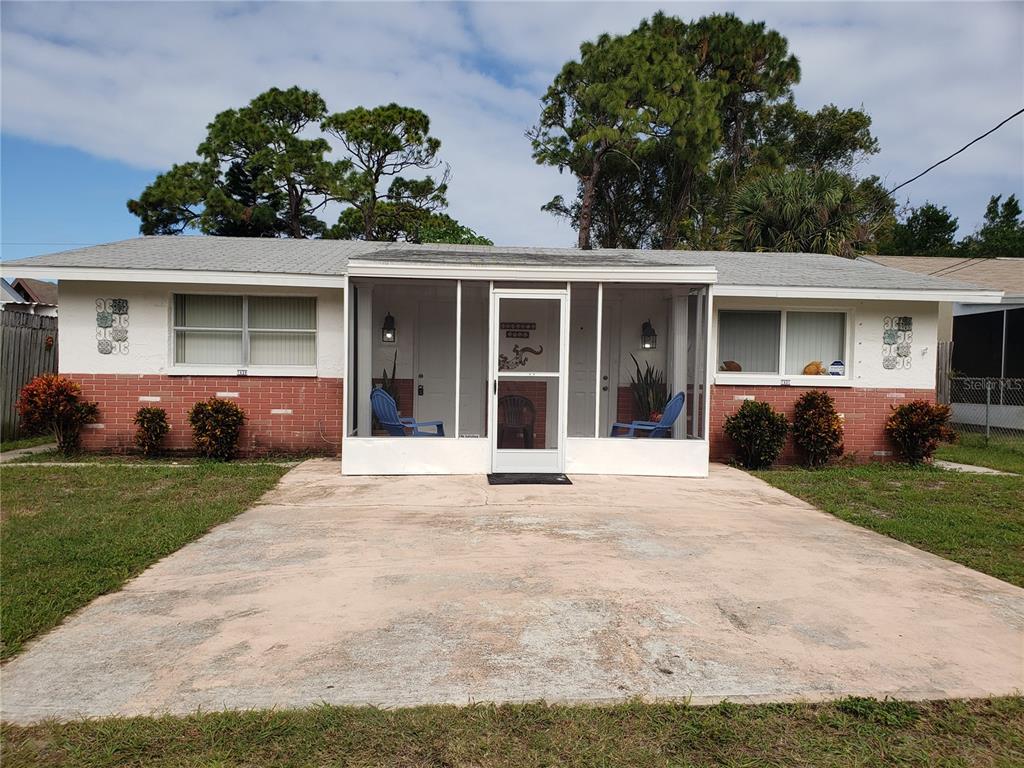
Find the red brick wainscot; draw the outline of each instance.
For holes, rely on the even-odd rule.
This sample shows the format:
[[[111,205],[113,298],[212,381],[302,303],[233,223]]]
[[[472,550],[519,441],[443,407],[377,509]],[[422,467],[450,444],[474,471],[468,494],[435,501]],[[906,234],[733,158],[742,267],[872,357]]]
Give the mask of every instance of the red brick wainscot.
[[[84,399],[99,402],[99,420],[82,431],[82,448],[91,451],[126,451],[134,448],[134,415],[141,406],[162,407],[167,413],[171,429],[163,444],[169,450],[192,450],[192,434],[187,415],[195,402],[217,396],[235,402],[246,412],[247,420],[240,437],[239,451],[242,456],[256,456],[279,452],[339,455],[341,446],[343,381],[339,378],[297,377],[236,377],[66,373],[82,386]]]
[[[894,406],[915,400],[935,401],[935,391],[931,389],[894,389],[821,387],[833,397],[837,410],[844,418],[844,456],[855,461],[886,460],[891,459],[893,449],[884,432],[884,425]],[[776,410],[782,412],[792,422],[795,401],[813,386],[753,386],[716,384],[712,386],[710,422],[710,454],[712,460],[725,461],[732,458],[735,449],[724,433],[725,418],[736,412],[745,400],[750,399],[767,402]],[[780,458],[780,463],[797,463],[801,459],[790,437]]]

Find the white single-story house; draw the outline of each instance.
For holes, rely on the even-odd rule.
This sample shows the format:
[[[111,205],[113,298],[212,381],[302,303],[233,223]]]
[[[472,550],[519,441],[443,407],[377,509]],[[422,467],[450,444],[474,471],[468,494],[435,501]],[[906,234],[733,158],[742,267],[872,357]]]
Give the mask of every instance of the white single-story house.
[[[710,460],[730,456],[722,422],[747,399],[766,400],[787,413],[801,392],[827,386],[844,418],[846,451],[864,459],[889,455],[882,427],[892,405],[916,398],[934,399],[939,308],[949,303],[999,303],[1003,292],[893,269],[868,261],[814,254],[536,248],[341,241],[167,236],[141,238],[4,263],[20,276],[59,281],[62,324],[60,370],[81,383],[86,397],[99,402],[101,417],[86,433],[85,448],[117,450],[132,446],[133,414],[141,405],[161,405],[170,414],[172,447],[189,447],[188,408],[211,395],[235,399],[249,416],[240,447],[248,454],[300,450],[341,456],[341,471],[350,474],[549,472],[705,476]],[[630,386],[639,364],[664,382],[648,387],[658,411],[673,394],[685,395],[681,413],[667,424],[637,401]],[[391,411],[371,409],[371,391],[383,383],[405,423],[392,423]],[[643,419],[662,425],[616,428]]]

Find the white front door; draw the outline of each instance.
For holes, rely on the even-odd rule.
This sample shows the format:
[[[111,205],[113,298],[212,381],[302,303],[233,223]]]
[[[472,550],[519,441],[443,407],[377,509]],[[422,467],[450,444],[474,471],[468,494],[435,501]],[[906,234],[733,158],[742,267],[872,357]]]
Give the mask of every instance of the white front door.
[[[496,289],[493,293],[491,364],[492,391],[488,419],[493,472],[533,472],[554,473],[563,471],[566,429],[568,337],[567,290]]]
[[[570,308],[570,354],[568,378],[568,435],[576,437],[593,437],[594,431],[597,362],[596,347],[596,295],[590,296],[581,291],[574,291]]]
[[[455,352],[453,342],[453,324],[455,316],[455,303],[450,300],[421,300],[418,305],[416,354],[415,361],[415,378],[413,382],[413,416],[420,421],[442,420],[449,429],[454,429],[454,390]]]

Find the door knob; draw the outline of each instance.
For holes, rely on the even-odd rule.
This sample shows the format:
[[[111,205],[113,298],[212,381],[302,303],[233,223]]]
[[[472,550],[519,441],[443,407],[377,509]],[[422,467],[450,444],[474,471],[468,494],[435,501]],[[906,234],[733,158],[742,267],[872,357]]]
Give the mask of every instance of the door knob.
[[[417,389],[417,393],[419,397],[424,395],[424,389],[423,385],[419,385]]]

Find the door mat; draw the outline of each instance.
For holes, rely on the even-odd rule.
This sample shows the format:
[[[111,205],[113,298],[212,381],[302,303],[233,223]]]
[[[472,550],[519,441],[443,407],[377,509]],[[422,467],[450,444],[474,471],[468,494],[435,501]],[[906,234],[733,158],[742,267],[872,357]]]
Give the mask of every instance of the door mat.
[[[487,475],[488,483],[492,485],[572,485],[571,481],[565,474],[557,473],[492,473]]]

